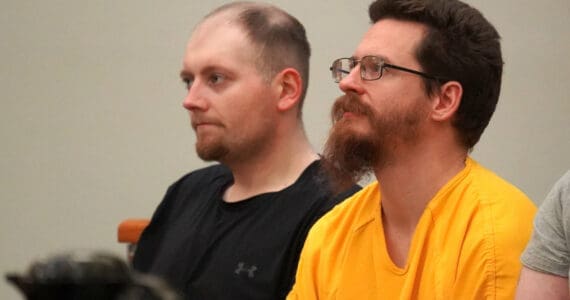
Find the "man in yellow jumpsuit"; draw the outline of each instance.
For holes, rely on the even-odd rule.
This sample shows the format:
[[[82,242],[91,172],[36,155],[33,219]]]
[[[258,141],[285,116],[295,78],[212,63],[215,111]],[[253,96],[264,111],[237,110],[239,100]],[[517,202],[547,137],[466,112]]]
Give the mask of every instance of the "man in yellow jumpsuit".
[[[478,163],[468,155],[489,122],[499,98],[503,62],[498,33],[479,11],[457,0],[377,0],[368,8],[372,24],[351,57],[336,59],[331,66],[332,75],[344,94],[335,103],[332,113],[334,124],[323,155],[340,186],[371,171],[377,180],[328,213],[314,225],[304,245],[294,286],[287,299],[513,299],[520,267],[519,257],[530,236],[535,207],[521,191]]]

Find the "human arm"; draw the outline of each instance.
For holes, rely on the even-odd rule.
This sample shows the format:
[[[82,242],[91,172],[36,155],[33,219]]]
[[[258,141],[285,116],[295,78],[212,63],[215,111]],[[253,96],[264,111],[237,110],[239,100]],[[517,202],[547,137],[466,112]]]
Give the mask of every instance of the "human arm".
[[[520,277],[516,293],[516,300],[525,300],[548,299],[555,300],[570,299],[569,287],[568,282],[568,278],[556,275],[535,271],[527,267],[523,267]]]
[[[533,235],[522,256],[521,260],[524,266],[521,272],[516,295],[516,299],[570,299],[568,280],[568,275],[570,263],[570,252],[568,248],[568,235],[570,211],[568,205],[570,198],[570,171],[557,182],[541,205],[534,221],[534,230]]]

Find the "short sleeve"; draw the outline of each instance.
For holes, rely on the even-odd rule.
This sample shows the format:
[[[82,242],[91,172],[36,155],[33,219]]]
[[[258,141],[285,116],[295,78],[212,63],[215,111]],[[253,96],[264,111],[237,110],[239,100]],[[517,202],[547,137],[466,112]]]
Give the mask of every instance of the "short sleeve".
[[[527,267],[536,271],[552,274],[565,277],[569,276],[570,256],[569,245],[570,223],[570,171],[558,180],[541,205],[535,218],[534,223],[534,230],[530,241],[521,257],[521,262]]]

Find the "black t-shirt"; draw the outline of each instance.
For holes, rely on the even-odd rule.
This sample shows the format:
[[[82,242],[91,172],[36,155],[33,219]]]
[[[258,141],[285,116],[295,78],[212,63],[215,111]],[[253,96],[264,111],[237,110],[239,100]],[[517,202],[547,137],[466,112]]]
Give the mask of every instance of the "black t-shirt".
[[[335,205],[358,190],[358,186],[334,196],[320,172],[319,161],[310,164],[293,185],[278,192],[264,193],[236,203],[223,202],[222,196],[225,190],[233,181],[231,171],[220,164],[189,173],[171,186],[154,214],[150,223],[141,236],[133,262],[135,270],[156,275],[165,279],[187,299],[284,299],[293,283],[299,256],[306,236],[313,223]]]

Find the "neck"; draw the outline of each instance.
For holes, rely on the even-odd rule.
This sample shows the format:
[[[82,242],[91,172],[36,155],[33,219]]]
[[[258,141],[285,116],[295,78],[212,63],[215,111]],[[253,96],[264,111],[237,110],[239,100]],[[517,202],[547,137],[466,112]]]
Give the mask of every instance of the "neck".
[[[307,167],[318,158],[317,154],[312,148],[305,135],[303,130],[299,129],[285,138],[277,133],[274,139],[267,141],[266,146],[246,160],[225,163],[233,172],[234,182],[226,191],[223,199],[227,202],[238,202],[258,194],[279,191],[293,184]]]
[[[412,147],[411,151],[399,149],[398,157],[386,164],[375,169],[375,174],[380,184],[382,222],[387,250],[394,264],[401,268],[405,266],[407,262],[409,249],[416,227],[428,203],[443,186],[453,177],[464,168],[467,152],[459,148],[442,147],[437,144],[430,145],[420,144]],[[441,145],[450,145],[445,143]]]
[[[382,197],[382,206],[383,220],[406,232],[413,233],[418,222],[426,206],[439,190],[452,178],[464,168],[467,155],[467,151],[461,147],[450,147],[448,143],[440,143],[422,144],[418,143],[408,151],[400,149],[397,151],[404,152],[392,161],[375,169],[375,174],[380,184]]]

